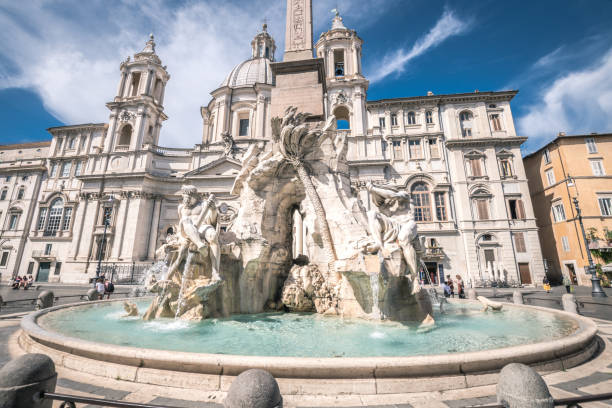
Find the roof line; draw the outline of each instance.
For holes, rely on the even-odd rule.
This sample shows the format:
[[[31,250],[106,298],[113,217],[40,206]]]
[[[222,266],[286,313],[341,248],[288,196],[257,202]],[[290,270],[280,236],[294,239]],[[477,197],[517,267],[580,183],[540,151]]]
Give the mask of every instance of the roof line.
[[[547,147],[561,139],[568,138],[594,137],[608,136],[612,136],[612,133],[592,133],[588,134],[584,134],[568,135],[564,134],[558,135],[552,140],[546,143],[539,148],[528,154],[522,157],[525,159],[535,155],[543,150]]]
[[[450,94],[438,94],[418,96],[405,97],[395,98],[391,98],[375,100],[369,100],[365,103],[386,103],[406,101],[414,101],[423,99],[430,100],[442,99],[446,98],[469,97],[477,97],[506,96],[512,99],[518,92],[518,90],[508,90],[504,91],[491,91],[462,93]]]

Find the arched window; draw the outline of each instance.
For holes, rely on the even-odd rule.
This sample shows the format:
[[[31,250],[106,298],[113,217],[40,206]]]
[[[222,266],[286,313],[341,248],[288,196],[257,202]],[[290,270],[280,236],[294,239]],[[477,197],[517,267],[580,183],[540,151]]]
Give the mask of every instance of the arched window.
[[[476,218],[479,220],[490,220],[490,207],[491,193],[484,189],[479,189],[472,193],[472,197]]]
[[[132,127],[130,124],[126,124],[121,130],[120,136],[119,140],[118,145],[123,146],[129,146],[131,141],[132,131]]]
[[[336,118],[337,130],[346,130],[350,129],[350,114],[347,108],[343,106],[339,106],[334,110],[334,114]]]
[[[411,190],[411,194],[413,198],[414,202],[414,209],[415,221],[419,222],[424,221],[432,221],[431,212],[431,202],[429,189],[426,183],[417,183],[412,186]]]
[[[411,111],[407,113],[407,123],[408,125],[412,125],[416,124],[416,117],[415,112]]]
[[[432,111],[426,111],[425,118],[426,116],[426,123],[428,124],[432,124],[433,122],[433,116]]]
[[[64,207],[64,203],[62,198],[57,198],[53,200],[49,208],[47,225],[44,234],[46,236],[51,236],[55,235],[60,228],[63,211]]]
[[[469,111],[462,111],[459,116],[462,134],[463,137],[471,137],[472,135],[472,124],[473,116],[471,112]]]

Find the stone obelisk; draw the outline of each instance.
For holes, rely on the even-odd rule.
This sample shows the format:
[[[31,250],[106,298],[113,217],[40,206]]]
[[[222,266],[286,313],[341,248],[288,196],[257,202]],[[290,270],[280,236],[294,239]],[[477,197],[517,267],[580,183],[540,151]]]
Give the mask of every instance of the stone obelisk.
[[[285,51],[282,62],[272,63],[272,70],[275,76],[275,86],[271,92],[271,117],[284,116],[285,109],[289,106],[296,106],[300,112],[310,112],[312,120],[324,120],[324,108],[323,97],[325,89],[324,61],[320,58],[313,58],[313,34],[312,11],[312,0],[287,0],[286,32]]]
[[[313,59],[313,47],[312,0],[287,0],[287,16],[286,21],[285,52],[282,61],[292,61],[309,59]]]

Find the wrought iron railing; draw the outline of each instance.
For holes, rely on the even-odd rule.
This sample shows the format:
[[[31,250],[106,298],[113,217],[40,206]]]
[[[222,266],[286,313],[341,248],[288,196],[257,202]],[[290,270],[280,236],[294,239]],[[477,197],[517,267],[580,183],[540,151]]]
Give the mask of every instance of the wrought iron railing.
[[[107,263],[109,262],[100,264],[100,276],[104,275],[105,277],[109,279],[115,284],[130,285],[139,284],[143,279],[147,271],[152,265],[152,263],[129,263],[125,264],[115,263]]]

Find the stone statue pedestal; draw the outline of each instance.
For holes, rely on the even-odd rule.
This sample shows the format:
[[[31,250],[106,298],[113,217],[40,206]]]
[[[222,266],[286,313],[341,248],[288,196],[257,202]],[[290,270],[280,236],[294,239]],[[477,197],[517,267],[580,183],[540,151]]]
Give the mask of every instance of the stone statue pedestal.
[[[275,77],[276,85],[271,92],[271,117],[283,117],[286,109],[290,106],[296,106],[300,112],[308,112],[313,116],[313,120],[324,120],[324,105],[323,98],[326,91],[325,86],[325,77],[324,62],[322,58],[312,59],[273,63],[272,62],[271,67]]]

